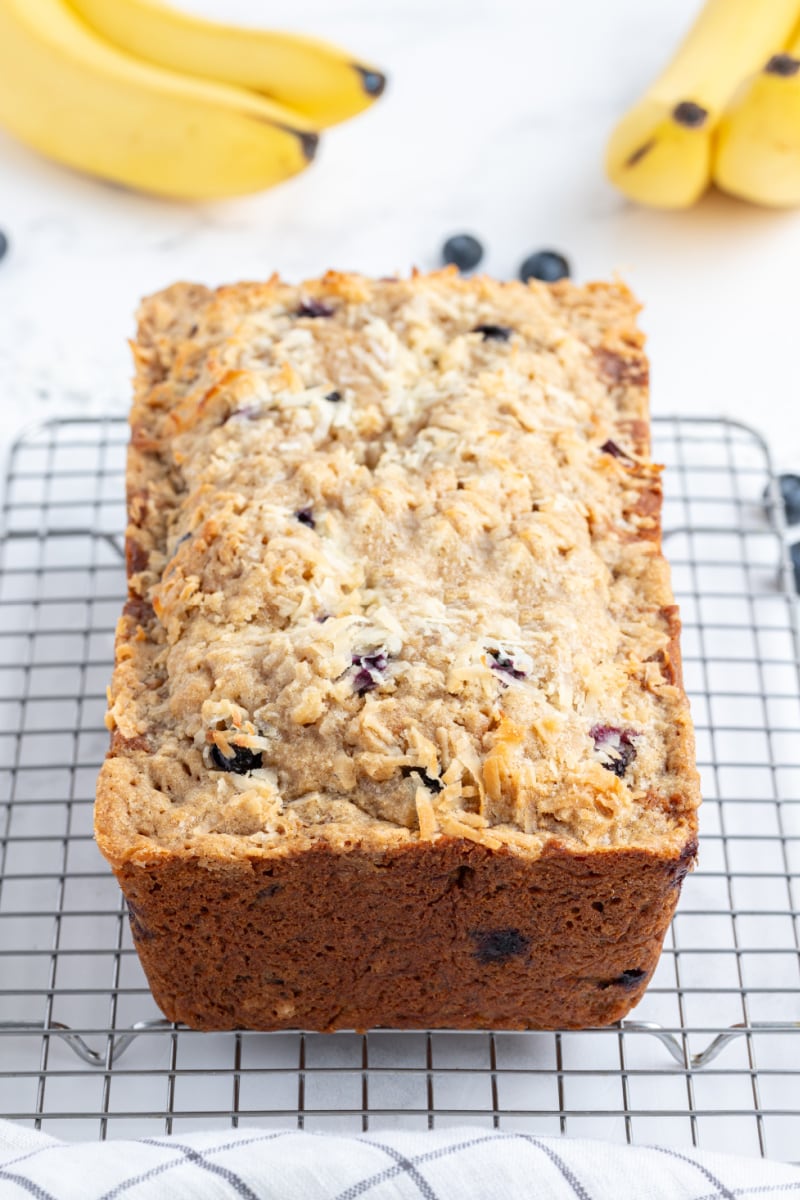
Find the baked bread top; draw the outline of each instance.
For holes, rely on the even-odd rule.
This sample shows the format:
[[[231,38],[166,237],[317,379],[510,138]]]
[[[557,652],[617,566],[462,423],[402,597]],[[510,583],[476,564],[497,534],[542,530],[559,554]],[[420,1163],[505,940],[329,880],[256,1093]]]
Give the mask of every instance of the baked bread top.
[[[98,792],[97,838],[111,862],[148,861],[165,853],[222,859],[290,853],[321,840],[338,848],[460,836],[536,857],[549,842],[575,851],[641,847],[677,854],[694,833],[698,791],[687,702],[681,686],[676,614],[660,543],[660,469],[648,458],[647,369],[632,296],[622,284],[506,284],[446,271],[399,280],[335,274],[294,287],[277,280],[217,289],[181,283],[143,302],[135,351],[137,371],[128,477],[130,599],[119,626],[108,722],[114,736]]]

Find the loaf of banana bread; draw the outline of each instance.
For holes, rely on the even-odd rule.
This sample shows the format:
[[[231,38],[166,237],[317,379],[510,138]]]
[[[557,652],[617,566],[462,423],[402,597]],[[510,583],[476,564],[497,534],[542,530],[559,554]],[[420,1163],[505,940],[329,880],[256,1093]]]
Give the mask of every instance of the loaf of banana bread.
[[[660,469],[649,460],[647,368],[632,295],[620,284],[502,283],[445,272],[379,281],[333,273],[298,287],[272,280],[217,289],[181,283],[145,301],[140,314],[128,473],[128,600],[118,627],[108,721],[112,744],[98,782],[95,835],[127,898],[133,936],[155,997],[166,1016],[197,1028],[584,1027],[617,1021],[641,996],[656,965],[681,884],[695,857],[698,793],[690,718],[680,673],[677,613],[660,544]]]

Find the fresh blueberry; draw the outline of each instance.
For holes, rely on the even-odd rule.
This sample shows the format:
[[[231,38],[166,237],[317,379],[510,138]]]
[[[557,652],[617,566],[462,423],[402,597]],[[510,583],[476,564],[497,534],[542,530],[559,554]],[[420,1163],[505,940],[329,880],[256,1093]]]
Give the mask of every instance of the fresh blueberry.
[[[233,746],[233,757],[226,757],[215,743],[211,748],[210,757],[215,767],[222,771],[243,775],[262,766],[262,752],[251,750],[245,747]]]
[[[787,524],[792,525],[800,523],[800,475],[794,474],[783,474],[778,477],[778,483],[783,504],[785,517]],[[765,500],[769,502],[771,495],[769,486],[764,493]]]
[[[6,235],[0,230],[0,261],[4,258],[8,250],[9,243]]]
[[[312,298],[301,302],[297,310],[297,315],[302,317],[315,318],[331,317],[334,313],[334,309],[328,303]]]
[[[442,253],[445,263],[455,265],[460,271],[465,272],[473,270],[482,260],[484,251],[481,242],[473,236],[468,234],[459,234],[449,237],[443,246]]]
[[[790,548],[790,554],[794,577],[795,590],[800,594],[800,542],[796,542]]]
[[[484,341],[491,340],[495,340],[505,342],[509,340],[513,331],[510,327],[493,324],[482,323],[476,326],[472,332],[481,333]]]
[[[295,512],[296,519],[302,524],[312,529],[315,529],[315,521],[311,507],[306,507]]]
[[[342,396],[341,392],[337,390],[334,390],[326,394],[325,399],[332,403],[337,403],[342,400]]]
[[[401,775],[407,778],[412,777],[418,777],[426,788],[435,793],[441,792],[444,786],[439,778],[432,777],[420,767],[406,766],[401,767]]]
[[[570,276],[570,266],[568,260],[560,253],[550,250],[542,250],[528,256],[521,265],[519,271],[519,278],[524,282],[532,278],[546,282],[554,282]]]
[[[635,760],[637,753],[633,740],[637,735],[634,731],[608,725],[595,725],[590,731],[590,736],[593,738],[595,749],[601,751],[605,756],[601,764],[606,769],[612,772],[619,778],[623,778],[628,766]]]

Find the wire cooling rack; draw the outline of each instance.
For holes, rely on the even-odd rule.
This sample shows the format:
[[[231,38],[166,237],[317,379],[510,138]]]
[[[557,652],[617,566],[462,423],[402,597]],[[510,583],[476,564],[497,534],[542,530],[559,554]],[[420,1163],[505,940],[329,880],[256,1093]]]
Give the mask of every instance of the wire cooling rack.
[[[655,422],[656,455],[667,464],[666,543],[683,617],[685,672],[696,724],[704,793],[700,868],[688,878],[654,981],[630,1021],[603,1031],[543,1033],[200,1034],[163,1022],[151,998],[132,946],[122,896],[91,839],[94,780],[108,742],[103,722],[115,624],[125,586],[122,551],[125,424],[118,419],[51,422],[19,440],[10,457],[0,554],[0,1113],[67,1138],[132,1136],[239,1124],[353,1130],[471,1123],[496,1127],[800,1158],[800,683],[795,599],[789,589],[777,497],[765,443],[751,430],[721,420],[674,418]]]

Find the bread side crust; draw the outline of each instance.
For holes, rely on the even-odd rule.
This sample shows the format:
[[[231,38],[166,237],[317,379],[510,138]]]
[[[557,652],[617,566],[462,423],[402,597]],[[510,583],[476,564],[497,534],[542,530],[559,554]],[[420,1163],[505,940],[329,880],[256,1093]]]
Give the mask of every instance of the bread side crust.
[[[598,1027],[621,1019],[643,995],[657,964],[663,940],[696,846],[690,842],[674,860],[640,851],[614,851],[578,856],[551,845],[534,863],[472,842],[444,839],[434,844],[405,844],[378,857],[360,847],[342,855],[322,845],[299,856],[234,863],[204,871],[188,860],[168,859],[146,871],[130,864],[116,873],[128,900],[134,939],[157,1003],[168,1018],[198,1029],[366,1029],[370,1027],[536,1029]]]

